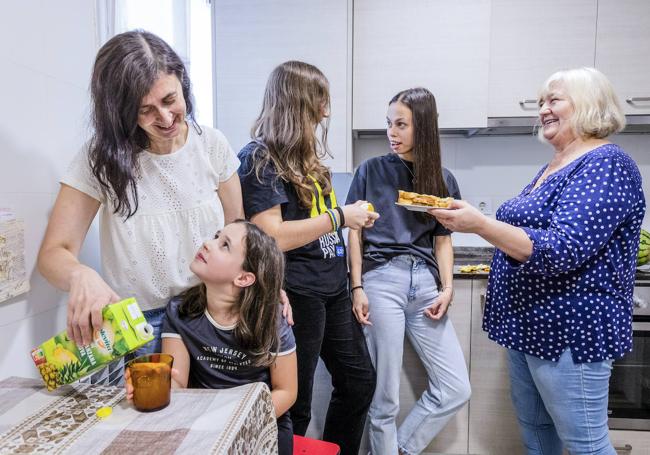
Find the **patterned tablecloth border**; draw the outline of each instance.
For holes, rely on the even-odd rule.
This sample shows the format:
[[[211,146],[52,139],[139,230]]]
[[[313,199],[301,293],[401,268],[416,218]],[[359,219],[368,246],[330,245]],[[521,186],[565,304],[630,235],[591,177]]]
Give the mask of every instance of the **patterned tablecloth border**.
[[[98,408],[104,406],[114,406],[124,398],[125,392],[123,388],[117,387],[103,387],[99,388],[85,384],[76,384],[65,386],[60,390],[53,392],[60,395],[57,399],[45,405],[2,434],[0,434],[0,453],[13,453],[43,446],[49,446],[43,449],[49,454],[56,454],[63,453],[77,439],[97,423],[98,419],[95,413]],[[17,388],[11,384],[19,383],[23,386],[32,387],[41,382],[37,380],[16,378],[0,381],[0,388]],[[38,432],[44,428],[43,422],[47,421],[47,427],[53,429],[57,428],[61,430],[59,434],[44,443],[38,441],[46,431],[49,437],[52,433],[46,430]],[[73,431],[64,431],[71,419],[77,423]],[[75,417],[80,410],[86,415],[81,422]],[[91,401],[91,405],[79,405],[85,400]]]
[[[58,389],[50,394],[52,399],[0,435],[0,454],[9,453],[37,453],[58,454],[70,451],[82,437],[89,438],[88,430],[94,427],[99,421],[95,413],[98,408],[104,406],[115,406],[124,399],[125,391],[120,387],[107,387],[76,383]],[[254,383],[242,386],[244,393],[238,397],[231,417],[208,452],[215,454],[229,454],[254,453],[277,454],[277,428],[270,390],[265,383]],[[0,389],[7,391],[22,389],[34,389],[26,397],[46,393],[40,380],[21,378],[9,378],[0,382]],[[184,389],[176,392],[188,395],[204,394],[214,399],[214,391],[197,389]],[[42,403],[37,398],[34,403]],[[186,430],[191,432],[191,425]],[[11,412],[11,407],[5,412]]]

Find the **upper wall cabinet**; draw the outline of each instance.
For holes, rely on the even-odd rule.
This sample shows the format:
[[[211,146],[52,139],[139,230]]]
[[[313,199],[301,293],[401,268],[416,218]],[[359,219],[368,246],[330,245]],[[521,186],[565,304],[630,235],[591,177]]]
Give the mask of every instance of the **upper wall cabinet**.
[[[610,80],[617,91],[626,114],[650,114],[650,3],[646,0],[598,0],[598,15],[596,49],[595,66],[603,72]]]
[[[439,125],[443,128],[466,127],[482,127],[486,125],[490,6],[490,0],[411,0],[398,4],[393,0],[354,0],[353,81],[353,130],[384,129],[387,103],[398,91],[419,86],[427,87],[436,96],[439,113]]]
[[[561,69],[594,65],[594,44],[596,33],[597,0],[549,0],[542,2],[538,0],[492,0],[488,116],[496,117],[537,116],[537,96],[540,86],[554,72]],[[610,0],[613,5],[617,0]]]
[[[270,72],[278,65],[289,60],[300,60],[317,66],[329,80],[331,99],[331,118],[328,139],[328,144],[334,159],[327,162],[334,172],[347,172],[351,170],[351,98],[350,94],[351,78],[351,28],[352,0],[311,0],[307,2],[299,0],[217,0],[213,2],[216,67],[216,126],[224,132],[236,151],[250,140],[250,129],[261,109],[265,85]]]

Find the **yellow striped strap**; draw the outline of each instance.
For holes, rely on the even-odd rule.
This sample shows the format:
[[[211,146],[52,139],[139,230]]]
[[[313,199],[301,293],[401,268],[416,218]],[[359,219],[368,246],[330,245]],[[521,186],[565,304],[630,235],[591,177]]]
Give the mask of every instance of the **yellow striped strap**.
[[[321,214],[326,212],[328,208],[324,197],[322,188],[316,179],[312,176],[308,174],[308,178],[312,181],[316,190],[316,194],[312,192],[312,201],[310,217],[316,217]],[[335,193],[333,187],[329,195],[330,198],[331,208],[335,208],[337,204]]]

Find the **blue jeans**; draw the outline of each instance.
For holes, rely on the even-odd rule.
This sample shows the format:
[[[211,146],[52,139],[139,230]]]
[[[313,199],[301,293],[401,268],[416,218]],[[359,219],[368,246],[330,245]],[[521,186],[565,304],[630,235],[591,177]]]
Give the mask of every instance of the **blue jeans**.
[[[161,352],[162,346],[161,336],[162,322],[165,312],[165,307],[151,310],[143,311],[146,320],[154,328],[154,339],[148,343],[131,353],[108,364],[106,367],[99,370],[88,377],[81,380],[81,382],[96,384],[116,386],[120,386],[124,384],[124,365],[137,356],[152,353]]]
[[[529,455],[561,455],[563,446],[572,455],[615,455],[616,453],[609,440],[607,411],[609,386],[612,364],[612,360],[590,363],[574,363],[569,348],[565,351],[557,362],[545,360],[509,349],[509,359],[512,400],[517,414],[524,444]]]
[[[396,454],[398,449],[407,454],[420,453],[468,400],[470,396],[470,385],[465,360],[451,321],[445,315],[440,321],[433,321],[424,316],[423,311],[432,304],[438,295],[436,282],[423,260],[409,255],[402,255],[379,267],[364,274],[363,284],[368,299],[371,325],[363,327],[370,354],[377,373],[377,385],[369,413],[370,452],[375,455]],[[396,423],[399,407],[400,374],[402,365],[403,343],[405,332],[427,371],[428,383],[427,388],[398,429]]]

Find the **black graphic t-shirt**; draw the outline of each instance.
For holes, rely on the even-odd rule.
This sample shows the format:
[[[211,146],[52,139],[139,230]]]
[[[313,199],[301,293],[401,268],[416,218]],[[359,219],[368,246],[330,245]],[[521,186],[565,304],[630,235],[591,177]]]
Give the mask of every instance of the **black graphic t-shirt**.
[[[264,382],[271,388],[269,367],[251,366],[251,357],[247,352],[240,349],[234,335],[234,326],[226,327],[219,324],[206,312],[198,318],[181,318],[178,311],[181,299],[175,298],[168,303],[161,333],[162,338],[180,338],[184,343],[189,353],[190,363],[188,388],[206,388],[217,389],[234,387],[254,382]],[[293,333],[285,318],[280,314],[278,318],[279,345],[278,356],[287,355],[295,351],[295,341]],[[281,311],[280,304],[277,311]]]
[[[328,195],[323,195],[320,185],[314,181],[311,208],[301,207],[294,186],[290,183],[280,179],[272,162],[267,165],[256,175],[253,155],[263,153],[255,142],[251,142],[242,149],[238,155],[241,163],[238,171],[242,189],[246,219],[280,204],[283,220],[287,221],[307,219],[318,216],[328,209],[337,206],[334,190]],[[286,261],[285,284],[286,288],[298,293],[313,292],[325,295],[337,295],[347,287],[347,268],[346,253],[341,228],[337,231],[325,234],[318,239],[304,246],[285,252]]]

